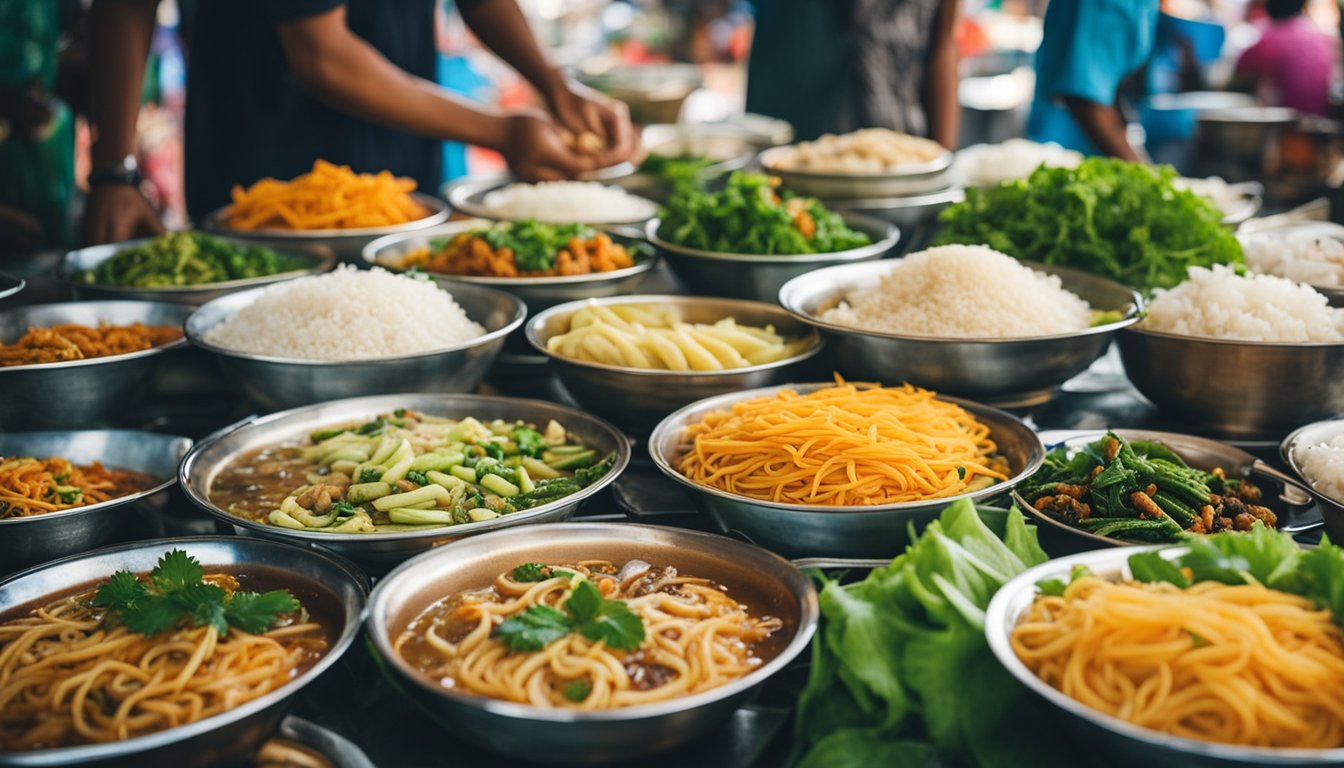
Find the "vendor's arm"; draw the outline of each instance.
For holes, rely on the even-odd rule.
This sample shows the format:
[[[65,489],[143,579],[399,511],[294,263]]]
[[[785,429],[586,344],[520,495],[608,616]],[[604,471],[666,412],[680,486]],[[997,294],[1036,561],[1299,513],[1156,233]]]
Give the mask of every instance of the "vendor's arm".
[[[580,156],[566,147],[555,127],[542,115],[525,112],[501,112],[472,104],[453,95],[433,83],[403,71],[348,28],[344,5],[283,22],[276,27],[291,73],[304,88],[329,105],[358,117],[422,136],[464,142],[501,151],[517,175],[530,180],[568,178],[598,166],[593,159]]]
[[[625,105],[572,81],[559,69],[551,66],[538,44],[524,15],[514,0],[464,0],[458,7],[463,19],[482,43],[517,71],[535,87],[559,122],[575,137],[588,133],[594,134],[602,143],[598,156],[598,165],[609,165],[627,160],[637,148],[638,142]]]
[[[1141,162],[1142,158],[1128,141],[1126,121],[1118,108],[1112,104],[1103,104],[1079,97],[1065,96],[1064,101],[1071,115],[1098,150],[1103,154],[1132,162]]]
[[[137,145],[137,122],[140,106],[141,88],[156,17],[157,0],[95,0],[90,11],[90,31],[91,115],[94,137],[91,149],[92,174],[99,178],[106,170],[119,167],[127,156],[134,156]],[[130,184],[105,178],[91,184],[84,217],[84,237],[88,244],[111,242],[162,232],[162,226],[148,201]]]
[[[939,13],[924,86],[924,104],[929,123],[929,137],[950,149],[956,149],[958,144],[961,112],[958,96],[958,53],[954,34],[958,10],[958,0],[943,0]]]

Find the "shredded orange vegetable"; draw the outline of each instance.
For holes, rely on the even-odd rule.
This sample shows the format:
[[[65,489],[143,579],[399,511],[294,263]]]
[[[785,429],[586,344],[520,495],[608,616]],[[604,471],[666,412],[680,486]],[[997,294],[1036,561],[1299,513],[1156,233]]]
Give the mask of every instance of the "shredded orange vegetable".
[[[108,468],[97,462],[87,466],[78,466],[63,458],[54,457],[41,460],[29,457],[0,458],[0,519],[23,517],[89,505],[138,492],[153,486],[156,480],[142,473]]]
[[[803,395],[791,389],[737,403],[730,410],[714,410],[684,432],[691,449],[678,461],[678,469],[692,481],[732,493],[775,502],[830,506],[868,506],[948,497],[1006,479],[1006,463],[994,455],[997,449],[987,427],[957,405],[936,399],[936,393],[911,386],[885,387],[847,383],[837,376],[836,383]]]
[[[177,340],[183,335],[180,327],[171,325],[149,326],[138,322],[126,325],[100,324],[97,328],[73,323],[58,324],[48,328],[30,327],[26,333],[12,344],[0,344],[0,367],[71,361],[136,352]]]
[[[349,166],[339,166],[320,159],[315,162],[312,170],[288,182],[266,177],[245,189],[236,185],[232,191],[232,203],[225,216],[226,226],[239,230],[274,228],[302,230],[346,229],[393,226],[424,218],[429,212],[410,195],[417,188],[414,179],[396,177],[385,170],[376,174],[354,173]]]

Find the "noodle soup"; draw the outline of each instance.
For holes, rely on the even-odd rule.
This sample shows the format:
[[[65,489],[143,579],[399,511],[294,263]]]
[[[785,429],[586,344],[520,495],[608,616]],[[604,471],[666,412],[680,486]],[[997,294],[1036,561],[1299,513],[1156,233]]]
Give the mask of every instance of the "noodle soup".
[[[63,458],[53,457],[44,459],[0,456],[0,520],[26,517],[92,505],[141,492],[156,486],[160,481],[144,473],[108,467],[97,461],[83,467]]]
[[[679,572],[675,567],[631,560],[620,566],[604,560],[561,565],[525,563],[497,575],[491,585],[450,595],[424,608],[395,639],[392,650],[420,674],[444,687],[475,695],[540,707],[595,711],[649,704],[708,691],[750,674],[780,653],[792,634],[783,619],[753,608],[743,596],[714,581]]]
[[[149,574],[122,572],[12,610],[0,617],[0,752],[54,749],[128,740],[200,721],[254,701],[295,680],[332,650],[344,612],[326,587],[289,574],[264,568],[206,570],[183,552],[176,550],[164,556]]]

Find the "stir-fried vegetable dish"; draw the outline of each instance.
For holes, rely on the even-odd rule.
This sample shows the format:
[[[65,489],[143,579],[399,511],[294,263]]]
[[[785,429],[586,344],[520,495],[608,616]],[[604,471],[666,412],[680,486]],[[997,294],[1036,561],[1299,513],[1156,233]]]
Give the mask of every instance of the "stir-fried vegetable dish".
[[[491,227],[463,232],[453,237],[431,241],[428,248],[414,249],[401,256],[385,260],[388,265],[398,269],[416,268],[444,274],[490,277],[540,277],[581,275],[609,272],[634,266],[636,256],[635,249],[613,240],[610,235],[583,224],[545,224],[530,219],[517,222],[504,222]]]
[[[83,283],[90,284],[152,288],[198,285],[266,276],[301,269],[310,265],[307,261],[293,256],[284,255],[261,245],[237,245],[195,230],[167,233],[142,244],[125,248],[92,269],[79,272],[76,278]]]

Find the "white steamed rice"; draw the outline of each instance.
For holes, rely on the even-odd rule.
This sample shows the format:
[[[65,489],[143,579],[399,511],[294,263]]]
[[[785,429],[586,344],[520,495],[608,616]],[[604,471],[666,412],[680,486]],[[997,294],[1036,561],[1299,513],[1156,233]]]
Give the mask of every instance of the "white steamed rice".
[[[977,144],[958,151],[953,171],[965,186],[994,186],[1005,180],[1027,178],[1042,164],[1052,168],[1075,168],[1083,161],[1082,153],[1067,149],[1056,143],[1040,143],[1020,138],[1013,138],[998,144]]]
[[[1160,291],[1148,307],[1147,316],[1142,325],[1143,329],[1195,337],[1262,342],[1344,342],[1344,310],[1329,307],[1326,297],[1307,286],[1284,278],[1267,275],[1238,275],[1231,266],[1215,265],[1211,268],[1189,267],[1189,279],[1170,290]]]
[[[1009,256],[980,245],[947,245],[914,253],[892,263],[892,267],[874,286],[851,291],[840,305],[821,313],[825,321],[859,329],[900,335],[949,338],[1015,338],[1063,334],[1088,328],[1091,323],[1091,309],[1087,302],[1063,288],[1058,277],[1037,272]]]
[[[1325,442],[1297,447],[1294,452],[1296,460],[1306,481],[1322,493],[1344,504],[1344,434],[1334,436]]]
[[[365,271],[348,265],[329,273],[287,281],[268,287],[256,301],[204,333],[205,340],[226,349],[262,356],[305,360],[342,361],[411,355],[441,349],[481,336],[486,330],[467,316],[450,295],[431,281],[396,274],[377,268]]]
[[[618,187],[605,185],[597,182],[558,181],[533,184],[515,183],[487,193],[483,199],[483,204],[495,216],[506,219],[534,219],[542,222],[595,224],[617,222],[633,222],[651,218],[657,213],[656,205],[650,201],[631,194]]]
[[[1243,243],[1246,263],[1253,270],[1259,273],[1279,276],[1316,286],[1335,288],[1344,287],[1344,241],[1335,237],[1312,235],[1288,229],[1282,233],[1271,233],[1249,238]]]

